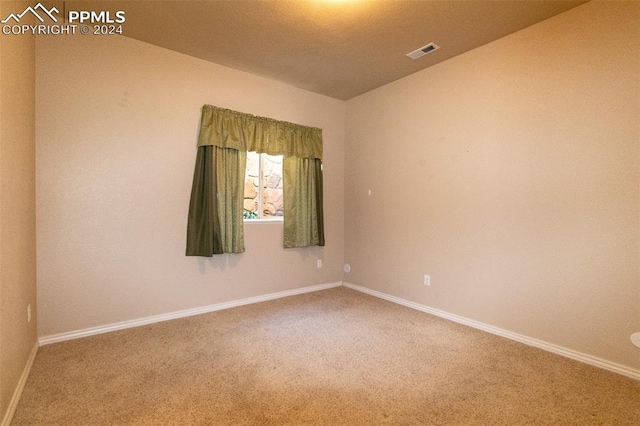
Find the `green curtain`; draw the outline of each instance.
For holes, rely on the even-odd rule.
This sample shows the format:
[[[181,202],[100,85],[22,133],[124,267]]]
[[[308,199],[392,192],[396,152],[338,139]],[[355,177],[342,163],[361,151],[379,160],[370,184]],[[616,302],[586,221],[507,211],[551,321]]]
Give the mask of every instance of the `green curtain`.
[[[242,216],[244,173],[246,165],[246,153],[214,146],[202,146],[198,148],[189,209],[187,232],[187,244],[186,255],[210,257],[215,254],[244,252],[244,240]]]
[[[243,204],[246,161],[246,152],[251,151],[284,156],[284,248],[324,245],[323,203],[322,196],[322,129],[304,126],[205,105],[202,110],[196,165],[193,181],[187,228],[187,256],[203,256],[210,257],[215,254],[244,252]]]
[[[310,127],[243,113],[204,104],[202,111],[202,116],[199,135],[198,146],[213,145],[228,148],[233,148],[239,151],[251,151],[273,155],[295,156],[301,158],[315,158],[322,159],[322,129]]]
[[[203,256],[210,257],[214,254],[223,253],[220,235],[220,224],[217,212],[216,169],[216,146],[202,146],[198,148],[189,208],[187,232],[187,243],[186,256]]]
[[[246,151],[216,147],[218,153],[217,157],[216,182],[218,201],[218,214],[220,221],[222,248],[224,253],[241,253],[245,251],[244,240],[243,213],[244,189],[244,182],[246,166]]]
[[[323,203],[322,196],[323,192],[322,165],[322,160],[311,158],[285,157],[283,165],[284,183],[284,248],[304,247],[314,245],[325,246],[324,236]]]

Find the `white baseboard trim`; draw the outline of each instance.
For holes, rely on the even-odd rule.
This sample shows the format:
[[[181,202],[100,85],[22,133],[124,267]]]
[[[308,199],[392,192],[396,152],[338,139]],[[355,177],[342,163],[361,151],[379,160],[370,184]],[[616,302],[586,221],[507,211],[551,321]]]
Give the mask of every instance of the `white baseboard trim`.
[[[410,301],[394,296],[351,283],[343,282],[344,286],[376,297],[452,321],[458,323],[503,337],[575,360],[629,377],[636,380],[640,380],[640,370],[635,369],[563,347],[540,340],[506,330],[483,323]]]
[[[266,301],[296,295],[323,290],[335,287],[341,286],[343,282],[335,282],[310,286],[237,300],[201,307],[179,311],[110,324],[58,334],[40,337],[39,342],[40,346],[111,332],[150,324],[207,313]]]
[[[8,426],[10,425],[16,410],[31,370],[39,347],[38,342],[36,342],[33,347],[22,373],[4,416],[1,426]]]

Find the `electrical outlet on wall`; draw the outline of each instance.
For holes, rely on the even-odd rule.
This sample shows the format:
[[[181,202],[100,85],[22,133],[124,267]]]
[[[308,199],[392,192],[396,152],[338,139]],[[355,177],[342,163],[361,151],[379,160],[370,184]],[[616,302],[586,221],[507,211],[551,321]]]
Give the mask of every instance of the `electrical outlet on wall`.
[[[317,262],[317,267],[318,269],[322,268],[323,264],[323,263],[322,259],[318,259]]]
[[[424,278],[424,285],[429,286],[430,286],[430,275],[426,275],[425,273]]]
[[[30,322],[31,322],[31,306],[32,305],[28,304],[27,309],[27,321]]]

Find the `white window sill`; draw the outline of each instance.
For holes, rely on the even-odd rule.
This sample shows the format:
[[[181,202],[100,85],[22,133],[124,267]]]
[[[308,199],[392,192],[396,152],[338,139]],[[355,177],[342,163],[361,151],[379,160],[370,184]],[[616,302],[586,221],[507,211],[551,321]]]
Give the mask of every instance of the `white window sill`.
[[[272,224],[283,223],[284,221],[282,217],[278,218],[260,219],[245,219],[243,220],[245,224],[259,224],[263,223],[268,224]]]

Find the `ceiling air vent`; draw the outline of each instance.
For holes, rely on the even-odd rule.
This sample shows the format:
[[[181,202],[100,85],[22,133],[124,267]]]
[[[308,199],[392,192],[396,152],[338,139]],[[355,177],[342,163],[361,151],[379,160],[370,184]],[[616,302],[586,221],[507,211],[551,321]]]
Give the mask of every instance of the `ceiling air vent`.
[[[407,54],[407,56],[413,59],[417,59],[435,50],[439,49],[439,46],[434,43],[430,43],[418,49]]]

